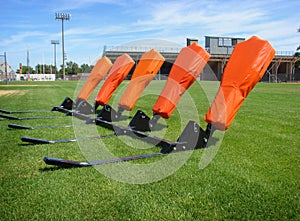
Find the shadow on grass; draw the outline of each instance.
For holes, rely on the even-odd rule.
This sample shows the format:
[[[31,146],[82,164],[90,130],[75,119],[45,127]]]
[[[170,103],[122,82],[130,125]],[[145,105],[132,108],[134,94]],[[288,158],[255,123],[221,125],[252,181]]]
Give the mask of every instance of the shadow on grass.
[[[209,142],[210,146],[206,146],[206,148],[210,148],[208,147],[213,146],[221,139],[213,137],[212,137],[208,138],[211,140]]]
[[[125,120],[130,119],[133,117],[131,116],[122,115],[115,121],[114,122],[122,121]]]
[[[162,130],[168,127],[167,125],[159,123],[157,123],[154,127],[152,131],[157,131]]]
[[[49,167],[39,168],[40,173],[41,172],[45,172],[56,171],[62,170],[75,168],[73,167],[66,167],[52,166],[53,167]]]
[[[28,143],[19,143],[18,145],[23,147],[30,146],[42,145],[42,144]]]

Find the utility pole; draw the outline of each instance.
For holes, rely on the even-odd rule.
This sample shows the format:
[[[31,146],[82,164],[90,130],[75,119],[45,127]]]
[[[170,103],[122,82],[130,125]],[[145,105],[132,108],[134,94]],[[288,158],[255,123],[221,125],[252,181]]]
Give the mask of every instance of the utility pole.
[[[64,20],[70,20],[70,14],[66,13],[55,13],[55,16],[56,20],[61,20],[62,22],[62,57],[63,63],[62,68],[63,70],[62,69],[63,75],[63,80],[65,80],[65,59],[64,42]]]
[[[55,45],[54,46],[54,59],[55,73],[56,74],[57,67],[56,64],[56,45],[60,44],[59,43],[59,40],[51,40],[51,44]]]
[[[8,78],[7,73],[8,75],[7,70],[7,64],[6,53],[5,51],[3,55],[0,55],[0,56],[4,57],[5,72],[5,81],[7,85],[8,83]]]
[[[29,57],[29,49],[27,49],[27,70],[28,78],[30,73],[29,64],[30,64]]]

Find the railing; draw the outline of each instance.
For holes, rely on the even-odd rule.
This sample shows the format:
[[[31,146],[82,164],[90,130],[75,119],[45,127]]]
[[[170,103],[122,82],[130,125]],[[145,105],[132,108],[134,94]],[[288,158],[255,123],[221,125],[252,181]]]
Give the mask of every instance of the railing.
[[[143,52],[151,50],[153,48],[160,52],[170,52],[177,53],[183,48],[175,47],[166,47],[156,46],[158,47],[152,46],[154,47],[149,46],[145,46],[141,47],[137,46],[104,46],[104,51],[120,51],[125,52],[123,51],[136,52]],[[293,51],[276,51],[276,56],[295,56],[293,55],[297,52]],[[206,48],[207,51],[210,52],[210,48]]]
[[[276,51],[275,55],[278,56],[295,56],[293,55],[297,52],[293,51]]]
[[[145,46],[141,47],[137,46],[116,46],[108,47],[110,46],[105,46],[105,51],[121,51],[138,52],[145,52],[150,50],[154,48],[156,50],[160,52],[170,52],[177,53],[183,48],[171,47],[164,47],[156,46],[158,47],[152,46]]]

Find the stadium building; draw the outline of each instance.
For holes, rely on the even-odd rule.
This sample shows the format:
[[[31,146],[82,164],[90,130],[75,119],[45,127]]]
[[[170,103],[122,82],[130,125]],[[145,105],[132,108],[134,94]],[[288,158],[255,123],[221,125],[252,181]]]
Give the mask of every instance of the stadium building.
[[[171,69],[173,63],[177,57],[180,50],[181,50],[182,46],[165,40],[156,40],[151,39],[147,40],[142,40],[133,42],[119,46],[109,48],[105,46],[102,54],[105,55],[114,62],[116,58],[124,53],[126,53],[134,59],[136,63],[138,62],[143,53],[153,48],[160,52],[166,60],[156,77],[156,79],[166,79]],[[205,48],[211,55],[211,57],[200,76],[200,80],[214,80],[216,79],[221,80],[224,69],[236,44],[245,40],[244,38],[225,37],[205,36]],[[295,74],[294,64],[297,59],[293,56],[295,52],[277,51],[276,54],[261,81],[274,82],[282,82],[300,80],[300,75]],[[186,42],[187,46],[194,42],[198,42],[198,40],[188,38]],[[133,71],[127,76],[130,78]]]

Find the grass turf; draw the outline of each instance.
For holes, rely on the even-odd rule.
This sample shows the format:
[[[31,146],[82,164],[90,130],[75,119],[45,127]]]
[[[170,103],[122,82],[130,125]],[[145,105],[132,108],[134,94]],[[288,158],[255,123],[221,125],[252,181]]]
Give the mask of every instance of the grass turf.
[[[7,123],[16,123],[33,126],[44,125],[53,125],[72,122],[71,118],[65,118],[19,121],[0,119],[0,152],[0,171],[1,183],[0,194],[0,220],[155,220],[300,220],[299,170],[300,166],[299,135],[300,88],[300,84],[269,84],[259,83],[243,104],[231,126],[226,132],[216,156],[208,166],[199,170],[199,162],[204,150],[196,150],[180,169],[164,179],[156,182],[141,185],[119,182],[104,175],[94,168],[57,169],[51,166],[46,166],[42,160],[44,156],[48,156],[79,160],[85,160],[84,149],[76,143],[49,145],[29,145],[22,143],[20,139],[21,135],[50,139],[58,139],[74,137],[82,132],[71,128],[44,129],[29,131],[7,129]],[[14,90],[23,92],[0,96],[0,109],[16,110],[35,109],[48,109],[59,104],[66,96],[75,97],[77,82],[25,82],[12,84],[8,86],[0,85],[0,90]],[[144,143],[133,139],[125,140],[110,138],[104,141],[109,150],[119,156],[158,151],[156,147],[143,149]],[[199,113],[195,119],[204,127],[203,117],[208,107],[208,103],[202,90],[194,84],[189,91]],[[172,117],[164,123],[168,122],[168,128],[163,128],[166,139],[175,140],[182,130],[180,120],[180,111],[175,111]],[[146,95],[139,100],[136,107],[129,115],[134,114],[138,108],[144,110],[151,116],[151,107],[157,96]],[[97,158],[97,141],[81,141],[86,142],[84,146],[90,146],[92,151],[86,155]],[[133,163],[138,164],[154,163],[157,159],[145,159]],[[163,82],[154,81],[150,87],[161,89]],[[112,132],[101,128],[97,128],[98,133],[107,134]],[[169,165],[165,165],[154,173],[158,174],[167,169]],[[34,114],[17,114],[21,116],[45,115],[44,112]],[[210,82],[200,82],[204,86],[217,84]],[[62,116],[62,113],[50,113],[46,115]],[[128,147],[132,144],[141,148],[135,149]],[[188,105],[182,100],[180,104]],[[106,170],[105,165],[99,169]],[[163,134],[156,131],[158,136]],[[125,176],[135,174],[121,174]],[[116,166],[122,167],[123,163]]]

